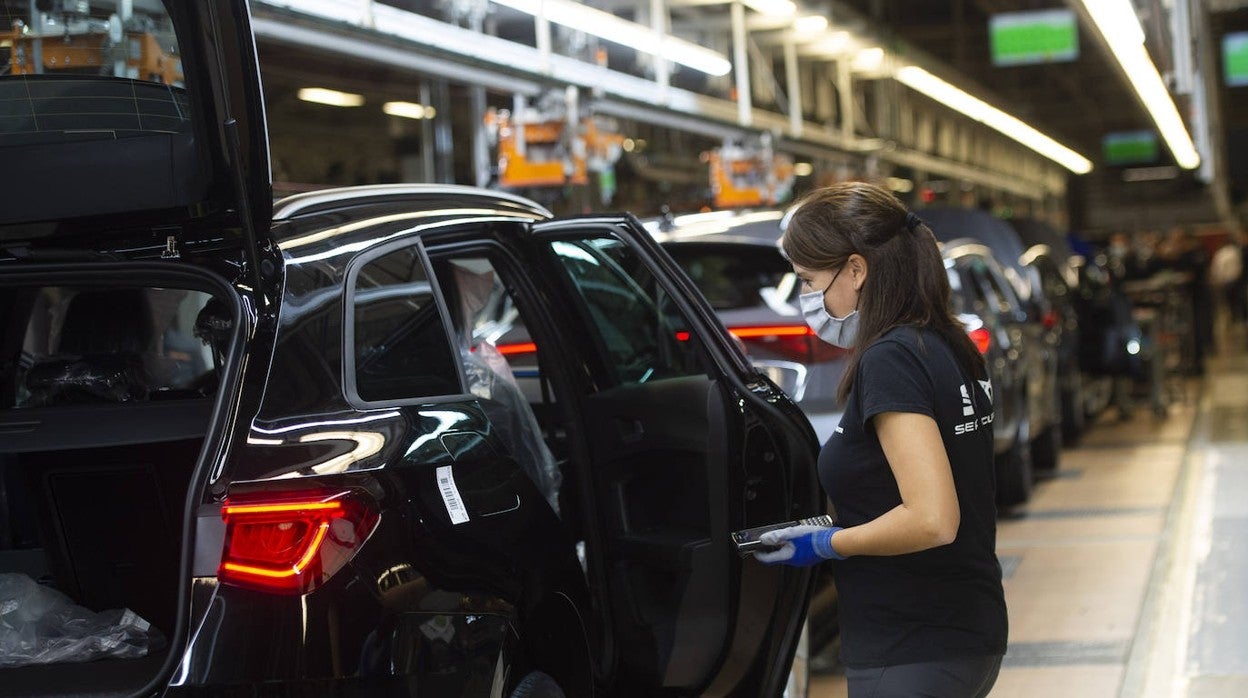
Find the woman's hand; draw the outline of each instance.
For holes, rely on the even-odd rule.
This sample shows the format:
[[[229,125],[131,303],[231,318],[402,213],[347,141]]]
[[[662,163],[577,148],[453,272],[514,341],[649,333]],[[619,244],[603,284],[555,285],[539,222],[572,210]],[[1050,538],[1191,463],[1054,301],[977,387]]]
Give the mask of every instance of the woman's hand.
[[[756,559],[768,565],[781,564],[793,566],[810,566],[828,559],[844,559],[832,546],[832,535],[843,529],[839,527],[829,527],[802,525],[766,532],[758,538],[762,544],[777,549],[769,551],[754,553]]]

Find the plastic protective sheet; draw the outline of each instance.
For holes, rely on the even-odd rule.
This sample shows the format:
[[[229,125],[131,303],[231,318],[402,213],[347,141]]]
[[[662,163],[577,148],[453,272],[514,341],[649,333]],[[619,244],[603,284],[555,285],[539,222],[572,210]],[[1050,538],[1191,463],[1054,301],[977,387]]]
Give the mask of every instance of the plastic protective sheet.
[[[25,404],[29,406],[39,406],[93,402],[125,402],[145,400],[149,394],[147,374],[140,356],[122,354],[52,360],[36,364],[28,373],[25,382],[30,395]]]
[[[552,454],[541,436],[541,428],[524,395],[517,386],[506,360],[491,343],[480,343],[474,351],[462,353],[467,387],[471,393],[482,399],[482,406],[502,439],[512,449],[512,455],[521,465],[557,514],[559,510],[558,497],[562,476]]]
[[[29,665],[87,661],[104,658],[136,658],[164,648],[166,642],[162,633],[129,609],[117,609],[96,613],[75,604],[59,591],[40,585],[25,574],[0,573],[0,668],[11,668]]]

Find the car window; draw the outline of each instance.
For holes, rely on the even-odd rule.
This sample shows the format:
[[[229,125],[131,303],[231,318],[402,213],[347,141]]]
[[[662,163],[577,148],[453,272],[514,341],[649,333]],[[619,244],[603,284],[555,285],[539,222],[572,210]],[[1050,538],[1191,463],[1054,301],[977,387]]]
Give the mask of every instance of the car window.
[[[112,140],[175,132],[189,132],[191,110],[183,79],[178,38],[163,2],[134,3],[127,18],[120,17],[119,3],[114,0],[79,0],[75,2],[56,2],[54,11],[28,12],[43,3],[8,3],[9,10],[0,10],[5,30],[12,30],[1,44],[4,70],[0,75],[0,96],[7,105],[0,117],[0,146],[15,147],[72,141]]]
[[[515,385],[530,403],[550,402],[551,396],[542,392],[540,381],[539,346],[531,338],[526,324],[503,274],[488,257],[467,255],[438,260],[437,277],[450,310],[458,347],[464,360],[468,391],[483,397],[490,397],[490,383],[499,380]]]
[[[632,249],[615,237],[594,237],[585,239],[555,241],[549,244],[551,250],[570,278],[582,301],[603,351],[605,362],[619,384],[642,383],[656,379],[705,373],[694,343],[690,341],[686,324],[669,296]]]
[[[674,260],[684,269],[715,310],[733,310],[767,306],[765,293],[786,301],[797,286],[791,265],[782,257],[778,250],[758,245],[741,245],[677,243],[665,247]]]
[[[362,265],[354,275],[351,299],[355,393],[365,402],[383,402],[462,393],[459,368],[452,353],[447,329],[419,250],[413,246],[388,252]]]
[[[213,347],[216,338],[210,328],[205,329],[202,317],[217,308],[207,293],[182,289],[130,287],[45,287],[24,290],[14,296],[29,311],[15,376],[15,393],[7,397],[10,404],[20,407],[84,403],[126,402],[211,395],[214,391],[221,347]]]
[[[1007,283],[983,260],[973,260],[969,266],[969,270],[985,299],[998,313],[1009,313],[1016,312],[1019,307],[1017,298],[1009,288]]]

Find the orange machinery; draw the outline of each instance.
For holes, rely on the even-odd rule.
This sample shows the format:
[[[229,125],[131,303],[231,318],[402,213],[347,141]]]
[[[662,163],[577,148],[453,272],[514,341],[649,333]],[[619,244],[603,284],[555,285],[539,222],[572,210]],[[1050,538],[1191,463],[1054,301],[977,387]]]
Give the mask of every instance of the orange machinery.
[[[0,33],[0,47],[9,49],[9,75],[17,75],[91,70],[98,72],[112,64],[109,36],[103,32],[66,33],[37,36],[24,31],[21,23],[15,23],[8,32]],[[172,84],[183,80],[181,62],[178,56],[166,53],[155,36],[145,32],[126,32],[124,40],[129,44],[125,49],[127,71],[139,79]],[[35,65],[34,41],[41,41],[42,69]]]
[[[624,136],[614,132],[611,124],[601,122],[592,116],[581,119],[575,129],[570,130],[568,121],[563,118],[539,118],[517,124],[509,111],[490,108],[485,117],[485,125],[497,147],[499,185],[506,188],[547,187],[588,184],[588,171],[601,171],[620,158]]]
[[[715,208],[737,208],[778,204],[789,196],[794,180],[794,165],[789,157],[772,153],[770,148],[749,148],[738,146],[727,145],[711,152],[706,155],[710,170],[711,185]]]

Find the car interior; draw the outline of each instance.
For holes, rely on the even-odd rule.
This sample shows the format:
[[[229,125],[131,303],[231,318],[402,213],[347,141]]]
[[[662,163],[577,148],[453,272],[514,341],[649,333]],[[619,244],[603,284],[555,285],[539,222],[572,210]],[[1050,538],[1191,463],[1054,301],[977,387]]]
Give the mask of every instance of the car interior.
[[[134,287],[13,287],[0,289],[3,351],[0,468],[0,573],[20,574],[67,595],[70,601],[94,613],[127,608],[152,625],[146,639],[153,651],[143,658],[86,663],[33,665],[5,670],[0,682],[17,695],[55,695],[67,686],[83,686],[81,672],[87,672],[100,694],[125,693],[146,682],[163,663],[164,634],[172,631],[177,617],[178,567],[186,493],[210,417],[219,355],[210,344],[228,333],[230,320],[221,305],[199,290]],[[72,636],[67,629],[43,624],[28,632]]]

